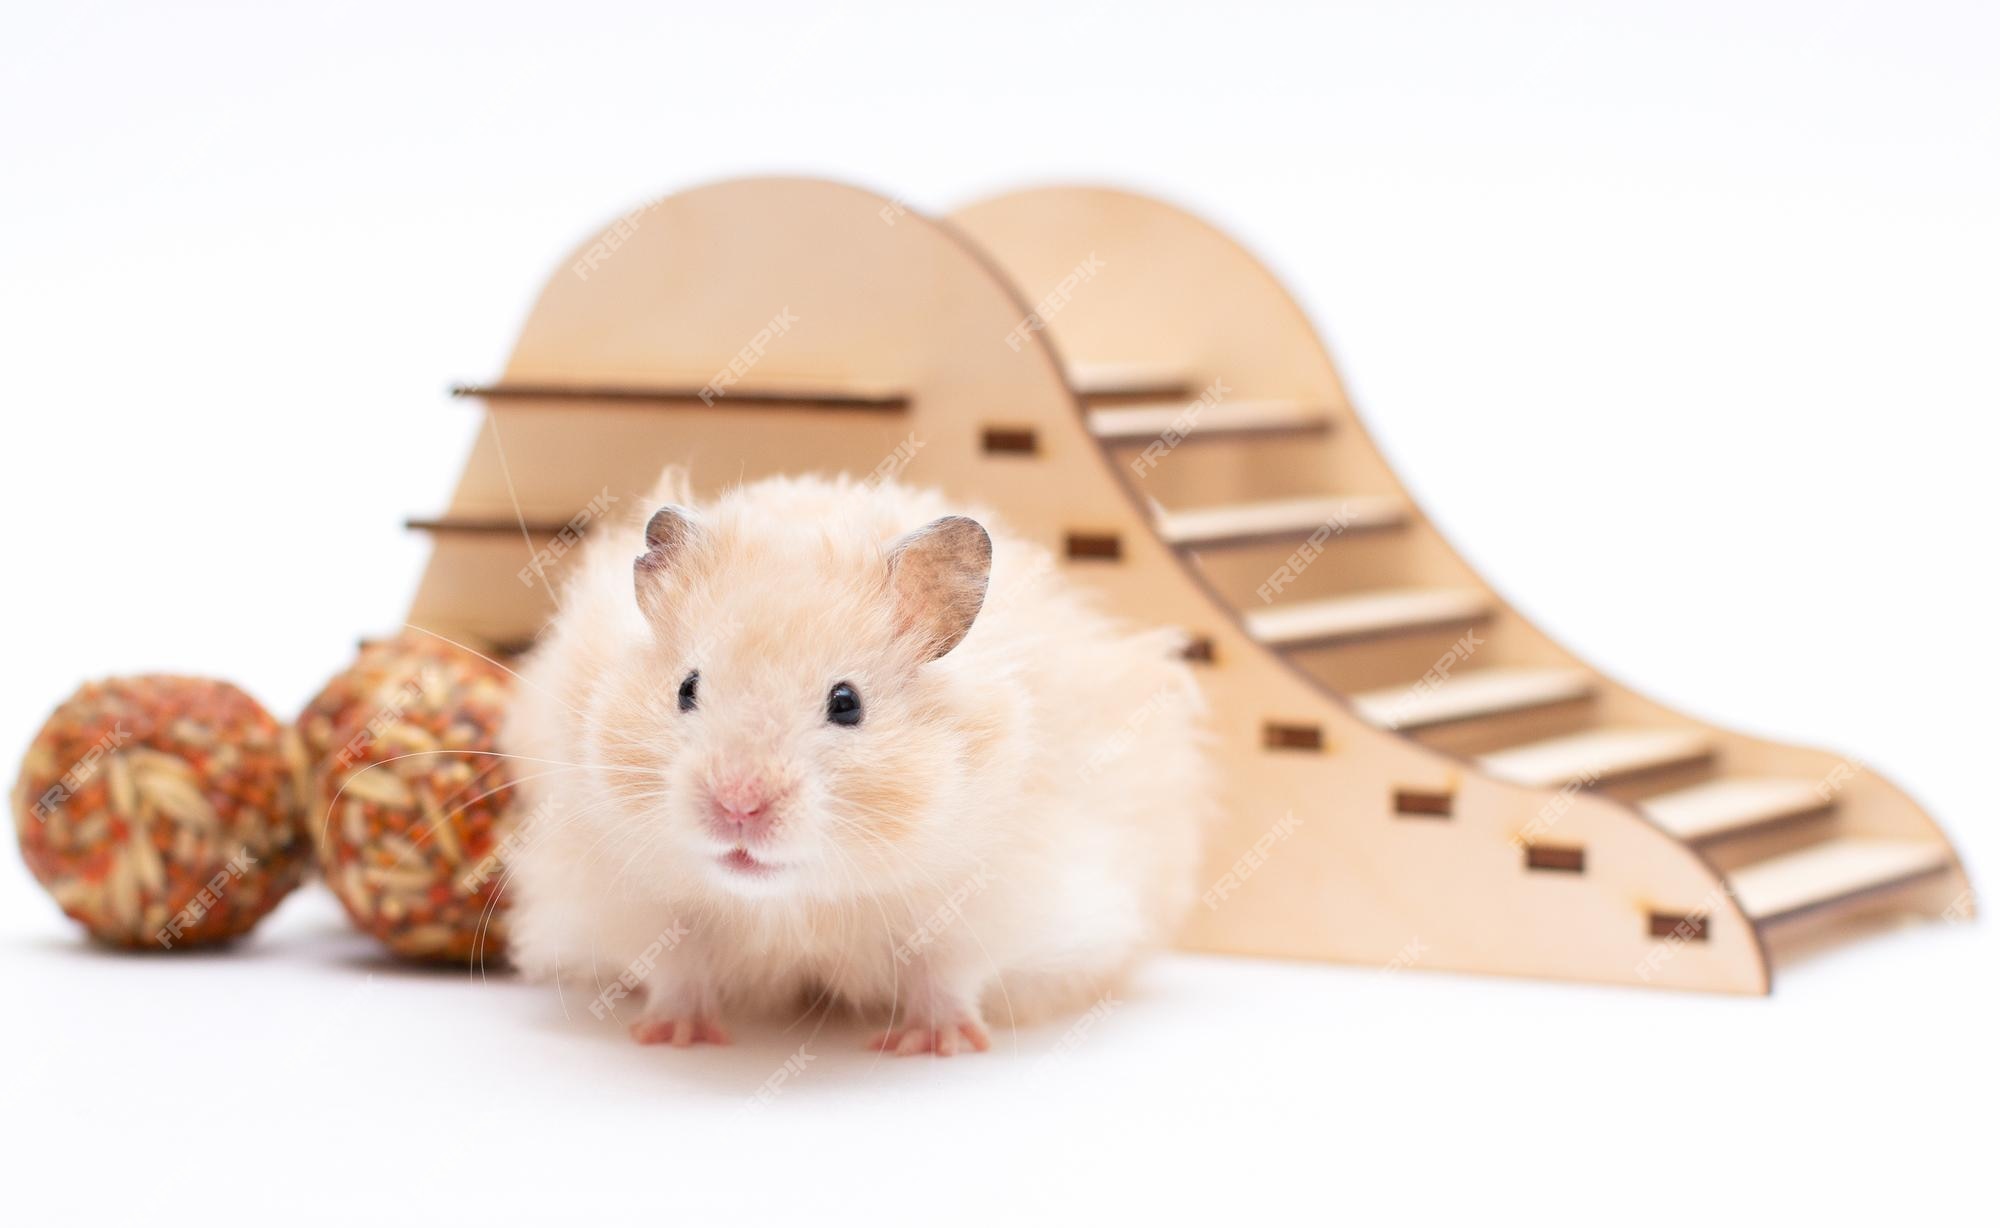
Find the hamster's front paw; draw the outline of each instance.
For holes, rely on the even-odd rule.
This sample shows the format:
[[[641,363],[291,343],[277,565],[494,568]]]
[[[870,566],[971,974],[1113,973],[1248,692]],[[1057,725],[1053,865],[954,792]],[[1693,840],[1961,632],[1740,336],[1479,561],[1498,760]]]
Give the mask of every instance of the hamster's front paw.
[[[885,1031],[870,1043],[870,1049],[899,1056],[929,1054],[946,1058],[967,1050],[985,1052],[992,1046],[980,1010],[983,980],[976,971],[968,971],[966,960],[945,951],[913,961],[913,976],[902,981]]]
[[[976,1009],[950,1004],[940,1004],[938,1009],[920,1010],[914,1018],[893,1021],[885,1031],[870,1043],[870,1048],[897,1056],[932,1054],[939,1057],[953,1056],[965,1049],[984,1053],[991,1047],[990,1037]]]
[[[964,1048],[985,1053],[990,1047],[990,1038],[983,1024],[975,1019],[942,1023],[926,1023],[891,1027],[869,1044],[871,1049],[899,1056],[934,1054],[940,1057],[954,1056]]]
[[[630,1026],[630,1034],[640,1045],[665,1044],[681,1048],[703,1043],[723,1045],[731,1044],[729,1035],[712,1015],[646,1015]]]
[[[715,995],[702,985],[660,977],[647,986],[645,1003],[638,1020],[629,1028],[633,1039],[641,1044],[667,1044],[681,1049],[700,1044],[728,1045],[731,1039],[719,1021]]]

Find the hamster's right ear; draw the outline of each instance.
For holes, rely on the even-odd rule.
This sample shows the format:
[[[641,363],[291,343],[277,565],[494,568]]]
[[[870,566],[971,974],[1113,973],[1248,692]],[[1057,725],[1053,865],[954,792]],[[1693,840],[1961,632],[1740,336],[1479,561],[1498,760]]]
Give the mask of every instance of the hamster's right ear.
[[[979,523],[965,516],[945,516],[893,541],[886,551],[898,633],[913,640],[923,662],[941,658],[959,643],[970,630],[985,600],[992,555],[990,536]]]
[[[655,512],[645,527],[646,551],[634,560],[635,593],[642,611],[655,620],[666,613],[673,578],[686,567],[689,555],[702,539],[703,529],[694,512],[684,506],[668,505]]]

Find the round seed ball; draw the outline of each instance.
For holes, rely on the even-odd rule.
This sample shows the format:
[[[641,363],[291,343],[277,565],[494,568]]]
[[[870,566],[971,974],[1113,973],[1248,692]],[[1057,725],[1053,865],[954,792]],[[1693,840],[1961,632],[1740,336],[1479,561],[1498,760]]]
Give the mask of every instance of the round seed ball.
[[[510,690],[511,675],[475,654],[427,636],[407,635],[365,649],[355,664],[313,701],[300,721],[300,739],[311,756],[314,805],[308,817],[325,878],[355,924],[402,957],[435,961],[498,961],[505,951],[504,902],[500,895],[511,827],[512,775],[495,744]]]
[[[394,637],[365,643],[353,663],[326,683],[306,705],[291,728],[293,754],[300,777],[300,796],[310,799],[318,796],[320,774],[335,761],[349,740],[355,740],[357,749],[373,736],[370,726],[381,713],[394,709],[396,695],[410,685],[417,672],[428,667],[450,668],[471,654],[434,635],[405,630]],[[316,854],[325,860],[328,822],[312,821],[305,824]]]
[[[247,694],[224,681],[151,674],[86,684],[55,710],[28,749],[12,798],[17,834],[29,869],[68,914],[105,942],[128,948],[175,949],[230,939],[248,931],[301,881],[307,858],[295,781],[284,755],[282,726]]]

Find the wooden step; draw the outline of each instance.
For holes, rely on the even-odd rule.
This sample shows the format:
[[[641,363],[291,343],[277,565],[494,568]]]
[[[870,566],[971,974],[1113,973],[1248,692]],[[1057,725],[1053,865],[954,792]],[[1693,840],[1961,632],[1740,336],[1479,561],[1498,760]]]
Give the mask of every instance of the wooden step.
[[[1326,432],[1332,426],[1332,414],[1324,408],[1291,401],[1194,402],[1171,401],[1087,410],[1087,424],[1093,435],[1108,442],[1138,443],[1171,436],[1202,440],[1247,436]]]
[[[1670,833],[1690,842],[1700,842],[1759,829],[1777,823],[1825,812],[1833,803],[1820,782],[1794,778],[1742,778],[1721,779],[1644,799],[1639,806],[1654,821]]]
[[[1301,540],[1329,526],[1335,533],[1397,526],[1407,519],[1404,504],[1394,496],[1358,495],[1294,498],[1162,512],[1155,517],[1160,536],[1173,546],[1214,548],[1275,540]]]
[[[1530,743],[1481,756],[1477,762],[1492,774],[1521,784],[1542,787],[1559,787],[1574,781],[1593,783],[1653,770],[1696,763],[1712,753],[1713,747],[1706,733],[1671,729],[1607,728]]]
[[[525,520],[503,517],[471,517],[448,516],[437,518],[411,518],[404,521],[407,530],[441,536],[495,536],[544,538],[555,535],[567,527],[565,522],[538,518]]]
[[[1295,647],[1326,644],[1373,636],[1392,635],[1480,620],[1490,615],[1491,607],[1485,593],[1475,589],[1403,589],[1369,591],[1315,601],[1289,603],[1244,615],[1251,636],[1272,647]]]
[[[475,652],[490,655],[503,661],[523,655],[534,647],[535,640],[531,638],[493,640],[470,633],[464,633],[458,637],[453,637],[449,642],[460,644]],[[364,651],[394,639],[393,635],[359,637],[356,641],[357,651]]]
[[[636,408],[734,408],[839,410],[885,412],[904,412],[909,406],[908,394],[884,388],[812,386],[731,386],[724,388],[696,385],[601,385],[543,382],[522,382],[487,385],[453,385],[451,396],[497,402],[519,401],[589,403]]]
[[[1586,670],[1562,667],[1495,667],[1465,671],[1429,687],[1420,682],[1359,693],[1350,697],[1361,717],[1386,730],[1410,730],[1507,714],[1547,705],[1587,698],[1596,691],[1592,675]]]
[[[1760,925],[1775,925],[1860,901],[1946,870],[1952,862],[1947,847],[1929,842],[1856,836],[1836,838],[1743,867],[1726,875],[1735,897],[1749,917]]]
[[[1068,365],[1067,376],[1072,387],[1084,399],[1167,400],[1192,396],[1195,390],[1193,380],[1185,370],[1138,362],[1101,362],[1075,361]]]

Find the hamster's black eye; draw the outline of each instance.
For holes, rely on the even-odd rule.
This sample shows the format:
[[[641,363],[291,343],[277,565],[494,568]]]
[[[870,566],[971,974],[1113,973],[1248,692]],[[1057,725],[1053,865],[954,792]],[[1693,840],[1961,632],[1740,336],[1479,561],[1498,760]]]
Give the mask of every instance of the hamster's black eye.
[[[698,671],[690,673],[681,683],[678,693],[678,708],[684,712],[693,710],[696,706],[697,689],[699,676]]]
[[[843,682],[835,685],[829,692],[827,702],[827,719],[836,725],[855,726],[861,721],[863,710],[860,696],[853,686]]]

